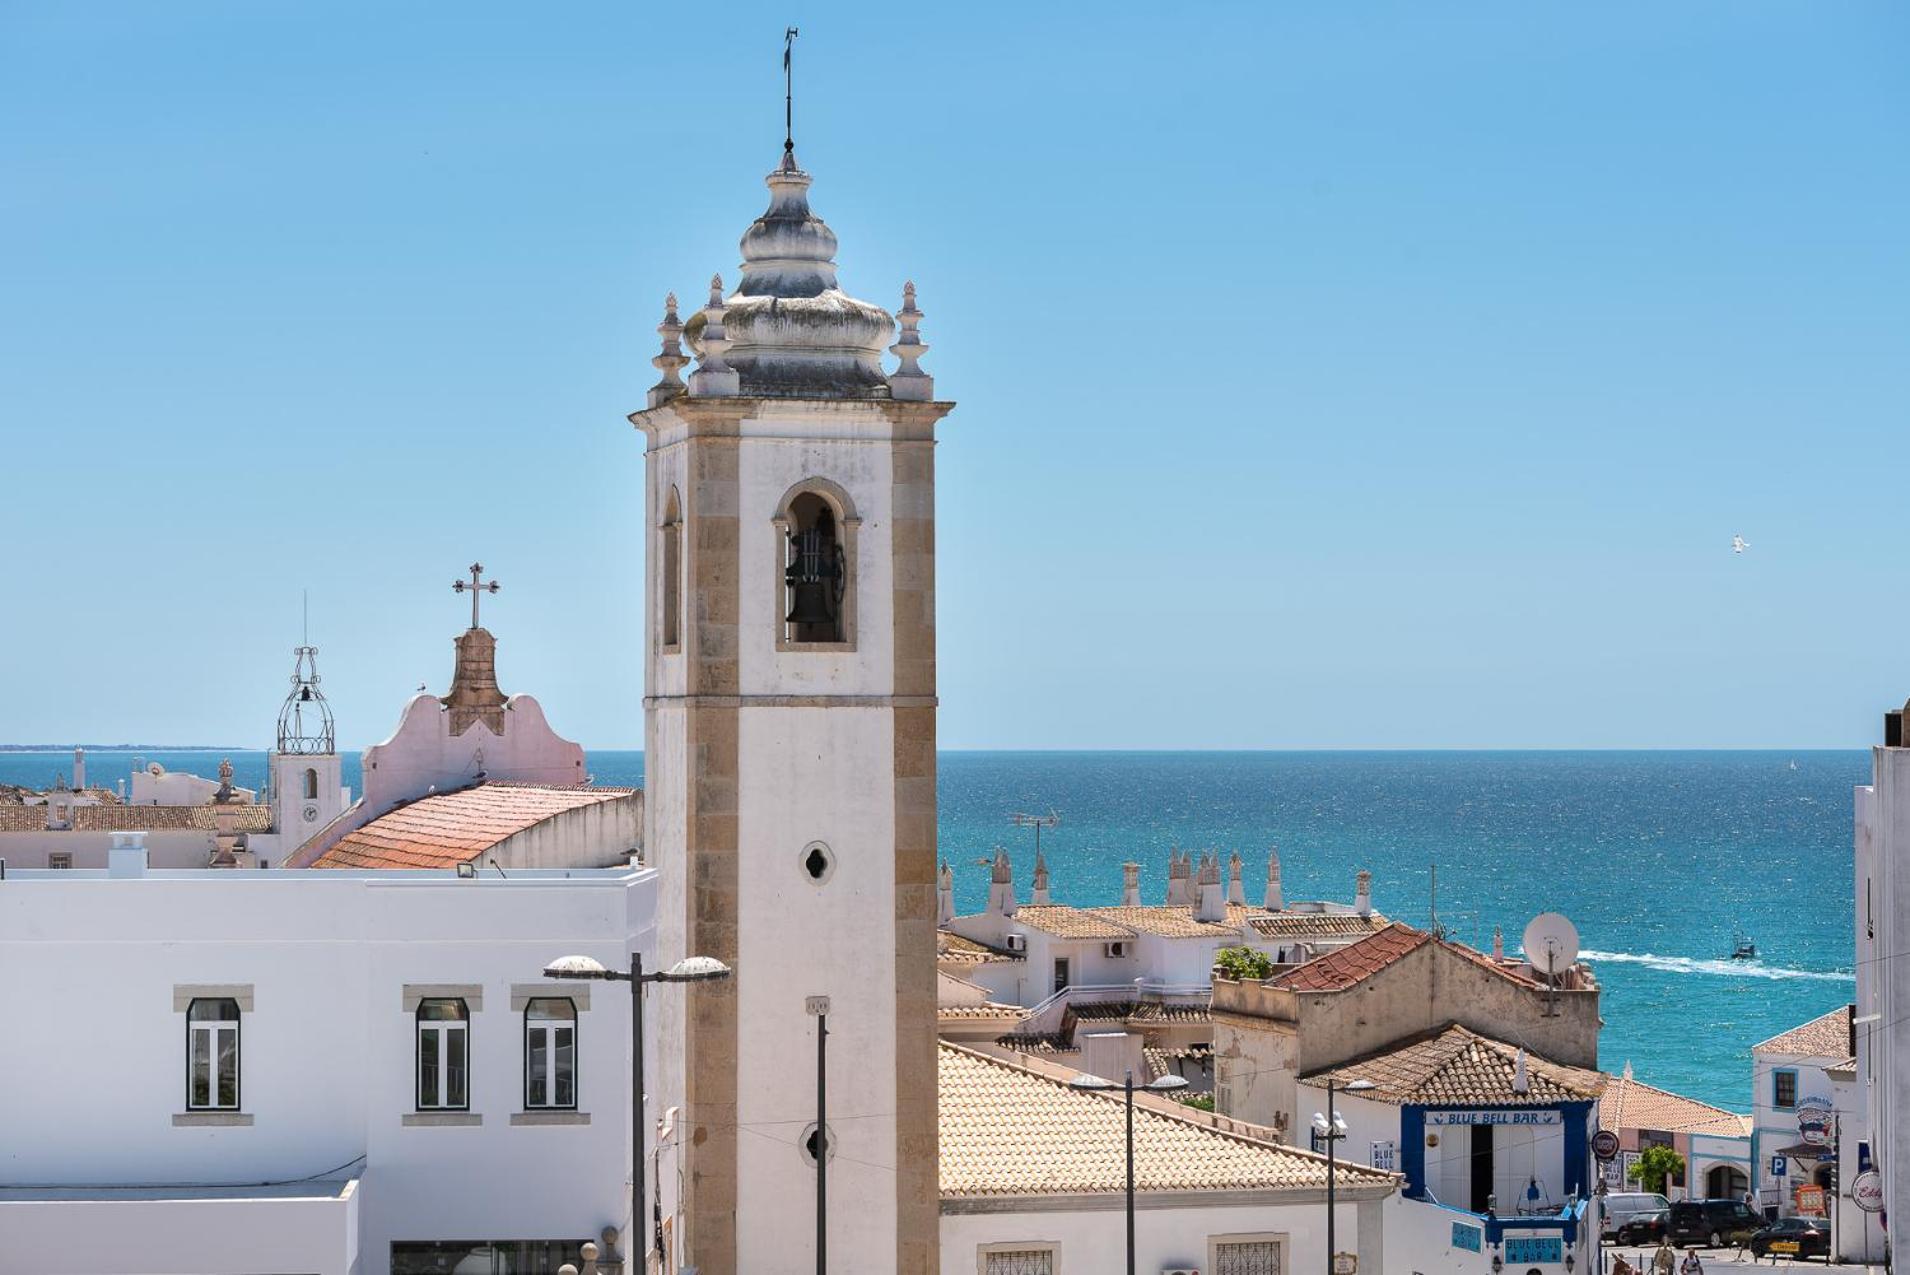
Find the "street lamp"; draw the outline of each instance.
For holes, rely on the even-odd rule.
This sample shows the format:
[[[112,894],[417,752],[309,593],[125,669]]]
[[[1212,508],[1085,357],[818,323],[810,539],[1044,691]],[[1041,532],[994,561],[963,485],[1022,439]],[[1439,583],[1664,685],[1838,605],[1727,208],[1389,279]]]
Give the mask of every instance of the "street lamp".
[[[1336,1164],[1335,1143],[1347,1136],[1347,1126],[1334,1107],[1332,1098],[1337,1088],[1330,1074],[1326,1080],[1327,1114],[1314,1113],[1313,1130],[1316,1137],[1326,1142],[1327,1173],[1327,1275],[1334,1275],[1336,1206]],[[1355,1079],[1337,1087],[1341,1093],[1359,1093],[1373,1090],[1378,1087],[1373,1081]]]
[[[641,1234],[645,1184],[644,1099],[644,986],[649,983],[687,983],[724,979],[731,976],[732,969],[715,958],[700,956],[687,957],[664,971],[644,972],[641,953],[631,952],[629,972],[611,970],[596,959],[585,955],[569,955],[550,962],[542,971],[544,978],[565,980],[627,981],[631,987],[633,1068],[632,1083],[632,1226]],[[635,1257],[630,1264],[633,1269],[642,1261],[660,1232],[660,1218],[653,1217],[652,1234],[633,1246]]]
[[[1126,1275],[1136,1275],[1135,1208],[1134,1096],[1136,1089],[1133,1073],[1129,1068],[1121,1085],[1097,1076],[1082,1074],[1069,1080],[1070,1088],[1086,1091],[1100,1091],[1123,1090],[1125,1095],[1126,1150]],[[1188,1081],[1177,1075],[1164,1075],[1140,1088],[1152,1092],[1169,1092],[1185,1088]]]

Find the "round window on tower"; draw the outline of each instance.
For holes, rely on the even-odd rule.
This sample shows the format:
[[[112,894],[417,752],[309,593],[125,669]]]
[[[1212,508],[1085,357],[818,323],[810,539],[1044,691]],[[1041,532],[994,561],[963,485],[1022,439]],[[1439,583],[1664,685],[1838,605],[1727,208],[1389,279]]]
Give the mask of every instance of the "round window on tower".
[[[802,872],[813,882],[819,885],[827,881],[834,871],[835,857],[827,845],[819,841],[812,841],[803,848],[799,861]]]
[[[806,1126],[797,1142],[798,1149],[805,1163],[813,1167],[817,1162],[817,1153],[819,1146],[823,1147],[828,1159],[833,1160],[837,1150],[837,1140],[832,1129],[821,1129],[816,1123],[812,1122]]]

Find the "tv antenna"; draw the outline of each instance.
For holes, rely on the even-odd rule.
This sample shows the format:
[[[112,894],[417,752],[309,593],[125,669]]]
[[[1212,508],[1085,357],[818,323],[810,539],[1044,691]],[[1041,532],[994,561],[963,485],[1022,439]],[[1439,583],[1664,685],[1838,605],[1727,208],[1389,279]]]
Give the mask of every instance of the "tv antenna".
[[[785,34],[785,49],[783,55],[783,68],[785,73],[786,91],[786,127],[785,154],[793,154],[793,76],[792,65],[793,41],[800,34],[796,27],[787,27]]]
[[[1548,997],[1545,1017],[1557,1017],[1557,979],[1573,966],[1579,954],[1579,935],[1574,925],[1563,914],[1549,912],[1539,914],[1527,926],[1522,937],[1522,948],[1527,960],[1547,978]]]
[[[1040,851],[1041,829],[1057,827],[1061,821],[1059,814],[1051,808],[1046,815],[1040,815],[1018,812],[1010,815],[1010,822],[1017,827],[1033,827],[1035,834],[1035,850],[1038,858]]]

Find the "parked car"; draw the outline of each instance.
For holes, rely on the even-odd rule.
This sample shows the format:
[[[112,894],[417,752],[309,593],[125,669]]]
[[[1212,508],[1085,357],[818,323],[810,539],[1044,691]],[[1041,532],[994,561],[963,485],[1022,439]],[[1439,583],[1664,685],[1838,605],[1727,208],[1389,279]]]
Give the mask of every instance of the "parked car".
[[[1617,1243],[1623,1245],[1643,1245],[1652,1244],[1664,1238],[1667,1232],[1669,1209],[1660,1209],[1652,1212],[1636,1214],[1617,1229],[1615,1237]]]
[[[1751,1241],[1751,1252],[1759,1258],[1769,1255],[1802,1257],[1819,1256],[1829,1259],[1830,1237],[1827,1223],[1821,1219],[1797,1217],[1779,1219],[1755,1233]]]
[[[1669,1210],[1670,1203],[1664,1195],[1658,1193],[1638,1192],[1614,1192],[1605,1196],[1602,1229],[1602,1237],[1607,1240],[1615,1239],[1619,1230],[1629,1221],[1638,1216]]]
[[[1700,1201],[1681,1201],[1670,1206],[1666,1237],[1674,1244],[1696,1244],[1720,1247],[1734,1234],[1759,1231],[1766,1226],[1766,1219],[1740,1199],[1709,1199]]]

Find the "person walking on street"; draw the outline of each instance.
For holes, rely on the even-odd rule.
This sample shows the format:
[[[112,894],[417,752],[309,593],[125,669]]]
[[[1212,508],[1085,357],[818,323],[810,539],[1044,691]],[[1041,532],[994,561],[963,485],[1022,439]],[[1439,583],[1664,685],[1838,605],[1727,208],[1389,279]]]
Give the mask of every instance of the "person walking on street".
[[[1676,1275],[1677,1260],[1676,1255],[1669,1243],[1668,1239],[1661,1239],[1659,1247],[1653,1254],[1649,1269],[1653,1275]]]

